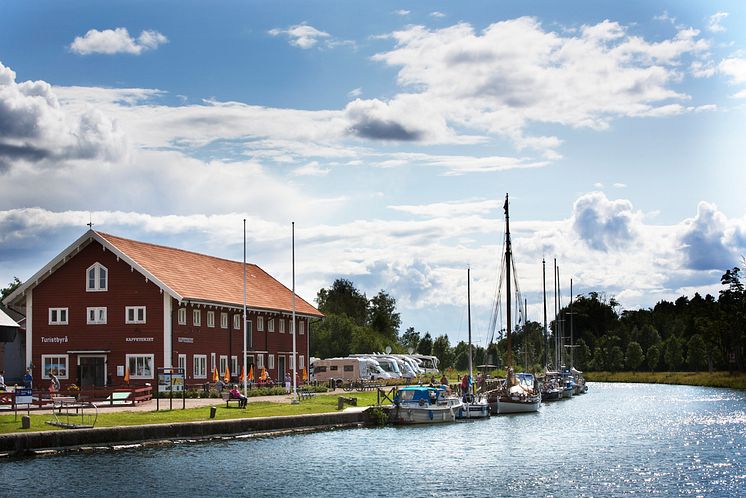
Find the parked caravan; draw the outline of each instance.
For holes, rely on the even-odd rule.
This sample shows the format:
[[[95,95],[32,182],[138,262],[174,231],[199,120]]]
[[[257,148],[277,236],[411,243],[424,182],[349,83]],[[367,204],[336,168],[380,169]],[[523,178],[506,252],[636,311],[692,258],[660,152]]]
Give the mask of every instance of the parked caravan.
[[[437,357],[429,355],[414,354],[410,356],[420,361],[420,368],[424,369],[427,374],[435,374],[439,373],[439,361]]]
[[[375,380],[391,378],[381,367],[377,361],[371,358],[363,357],[349,357],[345,358],[333,358],[321,360],[316,360],[313,365],[313,369],[312,380],[324,383],[334,380],[336,385],[339,386],[345,381]]]

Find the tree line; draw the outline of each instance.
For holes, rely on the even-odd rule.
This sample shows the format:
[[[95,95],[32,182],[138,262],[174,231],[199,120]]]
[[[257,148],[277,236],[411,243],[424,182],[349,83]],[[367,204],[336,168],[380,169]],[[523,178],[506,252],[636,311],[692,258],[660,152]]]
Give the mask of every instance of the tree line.
[[[564,365],[591,371],[659,371],[744,370],[744,354],[746,350],[746,295],[739,267],[726,270],[721,279],[722,289],[717,296],[695,294],[691,299],[683,296],[672,302],[663,300],[650,309],[616,311],[619,307],[616,300],[595,292],[575,296],[572,303],[562,307],[557,318],[549,323],[546,338],[543,324],[533,321],[519,324],[513,329],[512,342],[514,363],[519,368],[535,371],[543,370],[548,359],[549,366],[555,369],[555,334],[561,334]],[[382,290],[370,299],[349,280],[337,279],[329,289],[320,289],[316,299],[318,309],[325,314],[325,319],[314,325],[311,340],[311,356],[325,358],[360,353],[383,352],[388,345],[395,353],[415,352],[439,357],[441,368],[467,369],[468,345],[463,340],[451,347],[447,332],[435,337],[428,331],[423,333],[410,326],[400,334],[401,321],[394,298]],[[503,337],[485,347],[473,345],[473,365],[492,364],[503,367],[507,356],[507,339]]]

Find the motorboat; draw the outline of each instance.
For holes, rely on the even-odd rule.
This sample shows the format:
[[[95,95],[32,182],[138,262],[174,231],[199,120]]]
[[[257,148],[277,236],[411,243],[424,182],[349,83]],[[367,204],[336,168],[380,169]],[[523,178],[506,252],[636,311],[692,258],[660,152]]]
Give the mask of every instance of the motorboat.
[[[463,402],[460,397],[452,395],[446,386],[441,385],[433,386],[408,386],[398,389],[394,398],[395,409],[393,413],[392,421],[396,424],[410,424],[454,422],[457,414],[463,406]]]

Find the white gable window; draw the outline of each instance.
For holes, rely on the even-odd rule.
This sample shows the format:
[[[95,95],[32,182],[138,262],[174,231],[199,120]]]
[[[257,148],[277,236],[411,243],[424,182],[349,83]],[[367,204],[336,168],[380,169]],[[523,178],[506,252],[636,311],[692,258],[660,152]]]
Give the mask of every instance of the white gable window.
[[[108,269],[99,263],[96,263],[86,270],[86,290],[89,292],[107,291],[108,287]]]
[[[305,322],[303,321],[299,321],[298,325],[299,329],[299,333],[300,335],[304,335],[305,333]]]
[[[257,319],[257,331],[261,332],[264,331],[264,317],[260,316],[258,316]]]
[[[49,308],[49,325],[68,325],[68,308]]]
[[[146,323],[146,306],[127,306],[125,309],[125,324],[142,324]]]
[[[275,355],[273,354],[269,354],[268,357],[268,368],[271,370],[275,368]]]
[[[87,324],[107,324],[107,307],[87,307]]]
[[[216,353],[211,353],[211,364],[210,371],[213,372],[217,368],[216,359]]]
[[[220,316],[221,320],[221,328],[226,329],[228,328],[228,313],[222,312]]]
[[[233,318],[233,328],[237,330],[240,330],[241,328],[241,315],[239,314],[235,314]]]
[[[265,367],[264,362],[264,354],[258,354],[257,357],[257,368],[263,368]]]
[[[279,319],[279,332],[281,333],[285,333],[285,323],[286,323],[285,319]]]
[[[178,311],[178,324],[181,325],[186,325],[186,309],[184,308],[179,308]]]
[[[201,310],[193,310],[193,326],[201,326]]]
[[[300,369],[304,369],[305,367],[305,360],[304,355],[299,355],[299,367]]]
[[[274,332],[275,330],[275,319],[271,318],[268,321],[268,332]]]
[[[215,327],[215,312],[213,311],[208,311],[207,314],[207,326],[213,328]]]

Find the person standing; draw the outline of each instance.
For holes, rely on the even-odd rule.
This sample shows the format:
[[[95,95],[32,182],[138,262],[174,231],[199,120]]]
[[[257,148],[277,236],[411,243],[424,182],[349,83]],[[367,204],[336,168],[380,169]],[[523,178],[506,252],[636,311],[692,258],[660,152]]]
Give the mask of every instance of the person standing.
[[[28,389],[32,389],[33,379],[32,372],[30,368],[27,368],[23,378],[24,387]]]
[[[285,388],[286,393],[289,394],[291,391],[291,382],[292,380],[289,372],[286,372],[284,380]]]
[[[55,393],[59,392],[60,388],[60,383],[58,378],[55,373],[55,371],[50,371],[50,384],[49,388],[50,396],[54,395]]]

